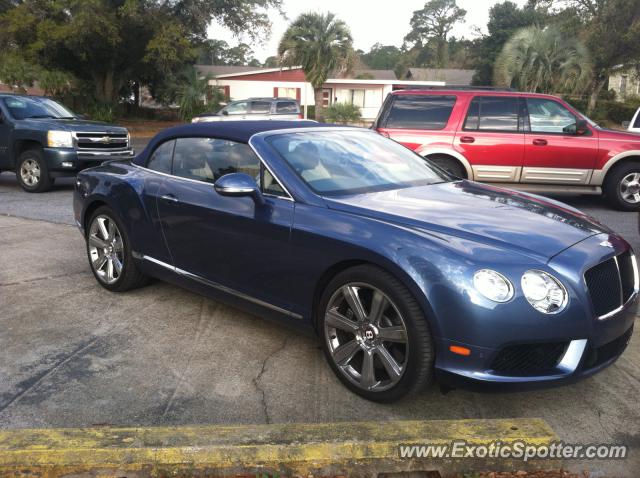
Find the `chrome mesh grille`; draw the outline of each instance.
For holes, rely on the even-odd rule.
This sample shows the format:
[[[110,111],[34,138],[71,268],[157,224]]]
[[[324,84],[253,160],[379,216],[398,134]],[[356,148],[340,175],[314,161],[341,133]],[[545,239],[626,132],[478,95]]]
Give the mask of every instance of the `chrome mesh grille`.
[[[617,256],[609,259],[587,270],[585,274],[585,279],[595,313],[599,317],[604,316],[624,305],[632,296],[635,290],[635,274],[632,261],[632,255],[629,250]]]

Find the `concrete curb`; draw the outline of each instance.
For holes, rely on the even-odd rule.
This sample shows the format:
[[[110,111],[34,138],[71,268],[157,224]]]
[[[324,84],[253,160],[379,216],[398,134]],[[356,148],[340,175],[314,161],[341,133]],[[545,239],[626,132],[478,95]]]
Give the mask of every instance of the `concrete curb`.
[[[463,439],[473,445],[487,445],[498,440],[506,444],[521,441],[537,445],[548,444],[559,439],[546,422],[540,419],[468,420],[359,422],[230,426],[193,426],[137,428],[25,429],[0,431],[0,476],[58,477],[100,476],[127,477],[166,476],[219,476],[246,473],[265,473],[277,476],[375,476],[379,473],[392,473],[414,471],[438,471],[443,475],[472,470],[527,470],[560,468],[558,461],[530,462],[490,459],[399,458],[399,444],[441,444]]]

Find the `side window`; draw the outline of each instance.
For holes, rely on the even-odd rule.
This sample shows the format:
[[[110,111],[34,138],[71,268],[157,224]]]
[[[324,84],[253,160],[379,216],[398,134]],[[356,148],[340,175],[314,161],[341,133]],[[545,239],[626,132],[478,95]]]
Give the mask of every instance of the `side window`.
[[[296,103],[291,101],[280,101],[276,103],[276,113],[281,114],[298,114],[298,107]]]
[[[385,128],[398,128],[432,130],[439,130],[444,128],[448,121],[456,101],[456,96],[428,95],[398,95],[391,104],[391,108],[386,119]]]
[[[253,101],[249,104],[251,104],[251,113],[254,114],[269,114],[270,112],[271,106],[271,102],[269,101]]]
[[[185,178],[209,182],[213,183],[223,175],[236,172],[246,173],[258,181],[260,172],[260,162],[248,145],[231,141],[211,138],[181,138],[176,141],[173,164],[173,174]]]
[[[233,115],[246,114],[248,111],[248,102],[244,101],[242,102],[238,102],[229,104],[228,106],[223,109],[229,113],[229,115]]]
[[[634,121],[633,128],[640,128],[640,114],[636,114],[635,123]]]
[[[485,96],[474,98],[470,104],[464,126],[464,130],[492,131],[515,132],[519,131],[519,99],[516,97],[499,96],[495,97]]]
[[[571,126],[575,132],[576,117],[571,112],[558,102],[549,99],[533,98],[526,99],[530,123],[531,132],[538,133],[561,133],[568,132],[564,129]]]
[[[175,140],[171,140],[163,143],[155,149],[147,163],[146,167],[152,170],[168,174],[170,174],[172,169],[172,160],[175,143]]]
[[[270,172],[268,169],[263,166],[262,171],[262,189],[263,193],[281,197],[288,197],[287,194],[279,183]]]

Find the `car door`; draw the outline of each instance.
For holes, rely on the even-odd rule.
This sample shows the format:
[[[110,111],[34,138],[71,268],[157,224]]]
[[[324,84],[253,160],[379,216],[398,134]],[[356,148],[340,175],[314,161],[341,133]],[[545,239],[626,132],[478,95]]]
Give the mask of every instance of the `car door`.
[[[523,104],[518,96],[486,96],[480,95],[471,98],[463,124],[456,133],[454,141],[454,148],[459,152],[464,155],[471,165],[475,180],[493,182],[518,182],[524,158],[524,127]]]
[[[0,107],[0,170],[4,169],[8,169],[12,167],[11,160],[9,156],[9,145],[11,133],[11,126],[8,121],[2,109]]]
[[[576,134],[576,123],[578,118],[567,108],[555,99],[530,97],[525,99],[528,116],[528,124],[525,143],[525,155],[522,173],[522,182],[531,183],[571,184],[579,185],[588,183],[590,175],[596,161],[598,149],[598,140],[596,135],[589,129],[581,134]]]
[[[234,121],[250,119],[248,117],[250,112],[249,109],[249,101],[239,101],[231,103],[221,110],[223,120]]]
[[[143,176],[141,196],[145,208],[151,218],[151,228],[140,229],[144,235],[138,242],[140,248],[137,252],[146,256],[152,261],[159,262],[163,264],[171,264],[172,260],[163,237],[157,210],[157,203],[161,190],[161,186],[167,176],[171,171],[173,152],[175,145],[175,140],[168,140],[158,145],[151,154],[145,166],[146,170]]]
[[[294,203],[290,198],[276,194],[264,194],[264,204],[257,204],[249,197],[225,197],[216,192],[212,184],[227,173],[242,172],[260,180],[261,162],[248,145],[225,140],[209,138],[179,138],[176,142],[171,176],[163,182],[158,201],[158,211],[164,234],[175,267],[204,281],[215,288],[228,288],[283,308],[287,308],[289,288],[288,277],[289,237],[293,219]]]

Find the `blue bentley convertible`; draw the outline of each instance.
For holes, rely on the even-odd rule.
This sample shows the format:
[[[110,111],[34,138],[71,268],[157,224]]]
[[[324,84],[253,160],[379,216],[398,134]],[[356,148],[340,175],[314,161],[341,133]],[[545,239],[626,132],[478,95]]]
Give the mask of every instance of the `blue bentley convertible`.
[[[619,357],[631,337],[639,285],[636,257],[626,241],[581,212],[556,201],[455,178],[404,147],[372,131],[304,122],[265,121],[192,124],[169,129],[157,135],[134,161],[116,161],[79,173],[74,196],[75,218],[86,239],[89,264],[98,282],[107,290],[121,292],[143,285],[149,276],[169,281],[267,317],[313,329],[318,334],[331,368],[349,389],[371,400],[390,401],[420,389],[436,378],[452,386],[495,386],[518,389],[570,382],[604,369]]]

